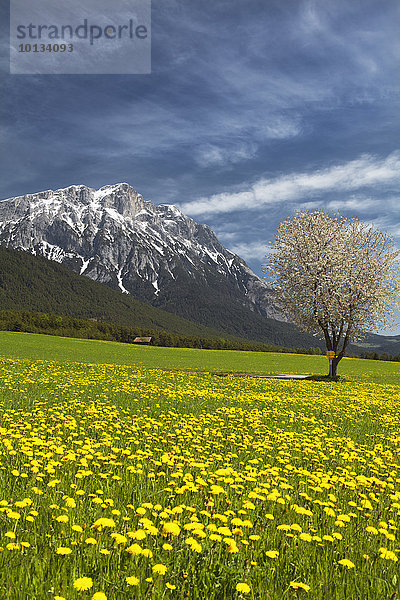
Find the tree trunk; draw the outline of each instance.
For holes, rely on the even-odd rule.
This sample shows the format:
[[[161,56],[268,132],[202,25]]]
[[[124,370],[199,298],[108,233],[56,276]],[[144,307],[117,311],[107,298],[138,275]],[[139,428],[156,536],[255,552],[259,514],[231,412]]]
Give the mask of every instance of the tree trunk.
[[[339,361],[340,363],[341,358],[335,357],[330,363],[329,375],[332,377],[336,377],[337,375],[337,368]]]

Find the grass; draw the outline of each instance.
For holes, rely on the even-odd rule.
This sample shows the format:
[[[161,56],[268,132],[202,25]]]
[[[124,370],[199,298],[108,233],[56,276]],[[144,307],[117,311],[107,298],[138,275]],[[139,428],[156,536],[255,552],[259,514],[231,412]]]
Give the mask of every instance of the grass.
[[[180,348],[168,348],[132,345],[112,342],[66,338],[36,334],[8,332],[0,331],[0,356],[45,360],[52,360],[61,362],[70,361],[86,363],[132,365],[170,370],[209,372],[241,372],[265,375],[283,373],[318,375],[326,375],[328,368],[327,359],[323,356],[315,356],[290,354],[216,350],[207,350]],[[400,363],[344,358],[339,365],[338,374],[348,379],[355,378],[384,383],[389,381],[400,383]]]
[[[390,363],[348,360],[348,381],[284,381],[215,376],[205,373],[178,372],[177,361],[189,370],[251,370],[268,361],[270,370],[303,372],[304,366],[327,365],[322,357],[294,356],[134,347],[105,342],[91,342],[26,334],[1,334],[2,352],[8,358],[0,358],[0,599],[8,600],[122,600],[129,598],[140,600],[297,600],[302,597],[314,600],[393,600],[400,595],[398,569],[400,554],[400,385]],[[159,361],[167,371],[153,368]]]

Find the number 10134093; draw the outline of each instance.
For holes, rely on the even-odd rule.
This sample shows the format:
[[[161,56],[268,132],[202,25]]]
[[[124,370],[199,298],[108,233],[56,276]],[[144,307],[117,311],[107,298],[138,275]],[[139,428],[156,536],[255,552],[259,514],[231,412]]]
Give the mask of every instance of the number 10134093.
[[[31,52],[35,53],[44,52],[73,52],[74,48],[72,43],[66,44],[65,43],[59,44],[38,44],[36,43],[32,44],[27,43],[23,44],[20,44],[18,48],[18,52],[27,52],[27,53]]]

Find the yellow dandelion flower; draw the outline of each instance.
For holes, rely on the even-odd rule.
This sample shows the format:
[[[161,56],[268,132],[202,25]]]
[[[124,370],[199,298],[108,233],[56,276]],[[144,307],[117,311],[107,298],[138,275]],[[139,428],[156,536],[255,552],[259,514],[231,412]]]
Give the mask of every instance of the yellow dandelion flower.
[[[152,525],[146,525],[145,528],[146,533],[147,533],[150,535],[156,535],[158,532],[158,528]]]
[[[218,495],[222,493],[226,493],[223,487],[222,487],[218,485],[211,485],[210,489],[210,493],[214,495]]]
[[[61,515],[56,518],[56,520],[57,522],[62,523],[66,523],[70,520],[69,519],[67,515]]]
[[[126,534],[132,539],[137,540],[139,541],[144,539],[147,537],[147,533],[143,530],[139,530],[135,531],[129,532]]]
[[[266,553],[265,553],[268,558],[274,559],[278,557],[279,555],[279,551],[277,550],[268,550],[270,551],[266,551]]]
[[[143,551],[142,547],[138,544],[133,544],[125,549],[126,552],[132,555],[138,555],[142,553]]]
[[[374,528],[376,527],[371,526],[367,526],[366,528],[366,532],[370,533],[374,535],[377,535],[378,533],[378,529]]]
[[[313,538],[312,537],[310,534],[304,532],[299,535],[299,539],[300,539],[307,542],[311,542]]]
[[[291,581],[293,582],[290,582],[289,586],[295,589],[302,589],[307,592],[310,590],[310,586],[309,586],[306,584],[301,582],[297,582]]]
[[[330,507],[325,507],[324,509],[325,513],[329,516],[335,517],[336,515],[335,511]]]
[[[12,551],[21,549],[18,543],[10,542],[12,543],[10,543],[6,545],[6,549]]]
[[[60,555],[67,555],[72,553],[72,551],[70,548],[66,547],[59,547],[56,549],[56,553]]]
[[[349,569],[351,569],[355,567],[355,564],[351,561],[348,559],[342,559],[338,561],[338,565],[339,564],[348,568]]]
[[[161,564],[157,564],[153,566],[152,571],[157,574],[162,575],[166,574],[167,568],[165,565]]]
[[[73,585],[76,590],[81,591],[85,591],[93,587],[93,580],[89,577],[82,577],[75,580]]]
[[[8,518],[16,520],[19,520],[21,516],[20,513],[19,513],[15,511],[10,510],[6,513]]]
[[[23,500],[19,501],[17,501],[14,503],[15,507],[19,508],[23,508],[32,504],[32,500],[28,498],[24,498]]]
[[[180,526],[177,523],[173,522],[168,522],[163,524],[163,532],[167,534],[171,534],[175,536],[177,536],[180,534],[181,530]]]
[[[127,585],[135,586],[139,585],[139,580],[137,577],[133,576],[129,576],[127,577],[126,578],[126,582],[129,584]]]
[[[336,526],[339,527],[345,527],[345,522],[344,522],[341,520],[336,520],[335,523]]]
[[[97,529],[101,529],[107,527],[112,528],[116,526],[115,522],[113,519],[109,518],[99,518],[93,523],[92,528]]]
[[[92,600],[107,600],[107,597],[105,593],[103,592],[97,592],[92,596]]]
[[[345,514],[339,514],[337,517],[337,519],[342,521],[343,522],[349,522],[351,521],[351,517],[349,515]]]
[[[233,554],[234,553],[238,553],[239,551],[239,549],[235,540],[227,538],[225,538],[224,541],[227,545],[227,549],[229,553]]]
[[[251,589],[249,585],[243,582],[242,583],[238,583],[236,586],[236,591],[246,594],[250,593]]]
[[[388,560],[392,560],[395,562],[399,561],[398,560],[398,558],[394,552],[382,547],[380,549],[379,547],[380,557],[381,558]]]
[[[190,537],[186,539],[185,542],[191,549],[193,551],[200,553],[202,550],[202,545],[197,542],[193,537]]]
[[[172,590],[176,589],[176,586],[168,582],[165,584],[168,589]]]
[[[118,533],[112,533],[111,536],[114,540],[114,541],[117,545],[126,543],[128,538],[123,535]]]
[[[170,544],[163,544],[162,548],[166,551],[171,551],[173,548],[174,547]]]

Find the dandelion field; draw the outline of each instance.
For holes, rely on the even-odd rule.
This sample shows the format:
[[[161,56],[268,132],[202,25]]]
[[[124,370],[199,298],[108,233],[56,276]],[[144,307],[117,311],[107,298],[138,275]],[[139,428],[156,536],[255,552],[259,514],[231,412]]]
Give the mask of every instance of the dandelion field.
[[[69,338],[39,334],[0,331],[0,356],[11,358],[25,358],[33,360],[52,360],[58,362],[76,362],[102,364],[134,365],[152,369],[157,368],[165,370],[197,372],[241,372],[265,375],[281,373],[318,374],[326,375],[328,371],[326,356],[238,351],[143,346],[96,340]],[[353,380],[366,380],[378,383],[396,383],[400,385],[400,371],[398,363],[360,359],[355,360],[345,357],[339,365],[339,374]]]
[[[245,599],[395,599],[399,594],[400,524],[400,398],[398,385],[355,376],[352,381],[338,383],[261,380],[164,371],[142,367],[0,358],[0,599],[79,599]]]

